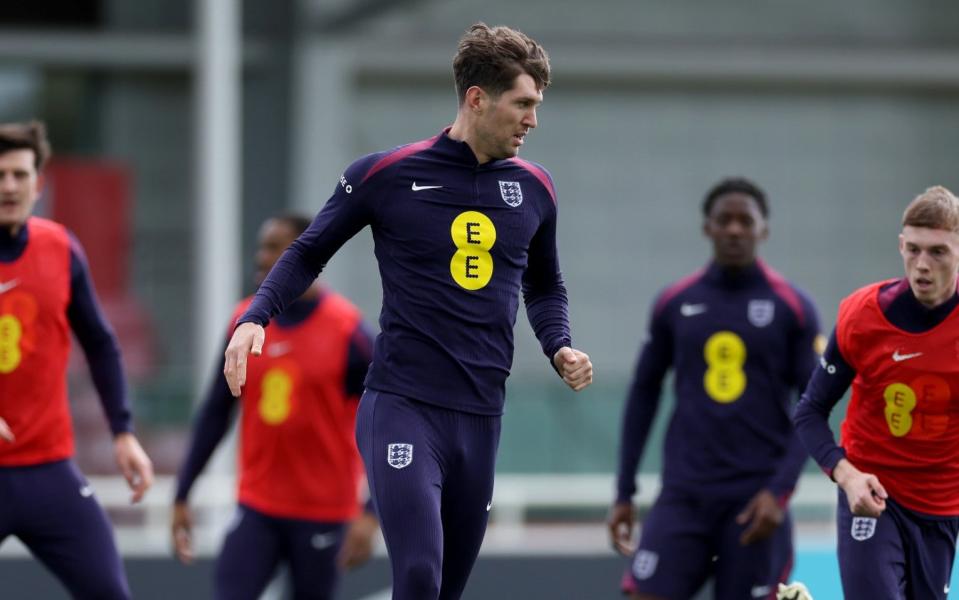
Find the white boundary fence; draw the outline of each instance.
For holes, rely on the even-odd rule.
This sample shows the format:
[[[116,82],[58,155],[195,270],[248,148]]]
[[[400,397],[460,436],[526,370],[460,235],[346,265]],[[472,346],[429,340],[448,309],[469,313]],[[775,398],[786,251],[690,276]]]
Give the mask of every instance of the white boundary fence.
[[[593,520],[582,523],[530,523],[528,517],[533,510],[578,510],[605,511],[613,500],[614,478],[612,474],[551,475],[543,474],[504,474],[497,476],[491,512],[491,526],[484,544],[484,552],[501,553],[546,552],[559,554],[608,551],[605,528]],[[148,557],[170,555],[169,525],[175,481],[172,476],[159,477],[141,504],[129,505],[130,492],[121,477],[92,477],[90,483],[114,522],[118,545],[125,556]],[[198,556],[213,556],[235,512],[235,478],[231,475],[205,475],[198,480],[191,493],[190,503],[195,519],[194,542]],[[815,514],[820,525],[831,520],[836,500],[836,486],[820,473],[805,473],[790,504],[801,522],[803,514]],[[635,501],[639,507],[648,507],[659,492],[660,485],[658,475],[641,475],[638,480],[640,491]],[[0,557],[26,555],[26,549],[17,542],[9,539],[0,548]]]

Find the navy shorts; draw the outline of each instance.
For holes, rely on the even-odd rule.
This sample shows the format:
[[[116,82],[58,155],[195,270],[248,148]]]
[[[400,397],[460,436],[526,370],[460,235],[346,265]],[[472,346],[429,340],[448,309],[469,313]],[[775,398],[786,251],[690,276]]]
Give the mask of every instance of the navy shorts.
[[[947,598],[959,529],[959,518],[921,515],[902,507],[889,497],[886,502],[886,510],[877,518],[852,516],[844,491],[840,489],[838,496],[837,519],[838,557],[845,600],[928,600]]]
[[[744,546],[738,541],[746,526],[737,524],[734,520],[751,498],[731,500],[710,499],[676,490],[664,489],[643,521],[638,548],[631,562],[628,576],[624,577],[623,590],[630,593],[638,592],[673,600],[685,600],[693,597],[710,577],[714,578],[715,600],[741,600],[775,598],[776,584],[787,580],[793,564],[792,523],[788,510],[782,525],[767,539]]]

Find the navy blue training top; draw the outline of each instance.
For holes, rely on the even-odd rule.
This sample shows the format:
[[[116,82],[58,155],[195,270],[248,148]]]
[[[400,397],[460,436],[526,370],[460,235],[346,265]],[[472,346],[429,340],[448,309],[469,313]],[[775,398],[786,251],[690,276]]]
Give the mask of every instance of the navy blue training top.
[[[714,263],[663,290],[656,300],[624,413],[617,485],[617,502],[629,502],[636,490],[635,475],[659,403],[662,383],[669,368],[673,367],[676,405],[666,434],[662,486],[725,499],[748,497],[765,488],[784,501],[793,489],[806,456],[790,422],[792,402],[805,383],[818,358],[814,348],[820,329],[815,308],[806,294],[760,262],[741,270],[723,269]]]
[[[348,167],[331,197],[308,229],[287,249],[259,289],[249,310],[237,321],[266,324],[310,284],[341,245],[367,225],[371,226],[383,289],[380,329],[365,386],[443,407],[476,414],[498,415],[503,413],[505,384],[513,359],[513,330],[521,291],[530,322],[547,358],[571,343],[566,294],[556,250],[557,207],[552,180],[543,167],[517,158],[479,163],[467,143],[451,139],[445,132],[430,139],[363,157]]]

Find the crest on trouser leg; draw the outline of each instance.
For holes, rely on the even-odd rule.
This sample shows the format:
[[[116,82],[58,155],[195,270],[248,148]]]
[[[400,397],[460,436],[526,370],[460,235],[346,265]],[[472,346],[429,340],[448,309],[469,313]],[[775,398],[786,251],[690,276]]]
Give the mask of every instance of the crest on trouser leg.
[[[871,538],[875,533],[877,519],[870,517],[854,517],[851,526],[851,535],[854,540],[859,541],[864,541]]]
[[[634,577],[638,580],[643,580],[647,579],[653,575],[656,569],[658,562],[658,554],[648,550],[640,549],[637,552],[633,562],[632,570]]]
[[[411,464],[413,457],[413,445],[408,443],[392,443],[388,445],[388,452],[387,461],[390,466],[397,469],[401,469]]]

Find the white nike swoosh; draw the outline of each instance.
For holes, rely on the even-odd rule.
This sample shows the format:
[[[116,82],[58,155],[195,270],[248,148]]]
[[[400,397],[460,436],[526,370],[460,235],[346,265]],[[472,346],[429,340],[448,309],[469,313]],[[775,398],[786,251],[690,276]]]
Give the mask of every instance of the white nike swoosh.
[[[439,189],[444,186],[438,185],[432,185],[418,186],[416,182],[413,182],[412,187],[412,191],[418,191],[434,189]]]
[[[920,356],[924,353],[920,352],[905,354],[899,354],[898,349],[893,352],[892,358],[895,362],[899,362]]]
[[[685,303],[680,306],[680,312],[682,316],[689,317],[698,315],[704,313],[708,308],[706,304],[687,304]]]
[[[289,342],[278,342],[271,345],[267,346],[266,351],[267,356],[272,357],[277,357],[289,353],[292,349],[292,344]]]
[[[18,279],[14,279],[7,282],[0,283],[0,295],[16,287],[20,283]]]
[[[751,595],[755,598],[760,598],[769,595],[771,590],[770,586],[754,586],[751,590]]]
[[[79,492],[82,497],[86,498],[92,496],[94,492],[91,486],[85,485],[80,488]]]
[[[491,500],[487,505],[486,510],[488,512],[491,510],[492,502]]]
[[[316,534],[312,537],[311,542],[312,547],[317,550],[322,550],[333,546],[337,541],[337,535],[334,533],[327,533],[325,534]]]

